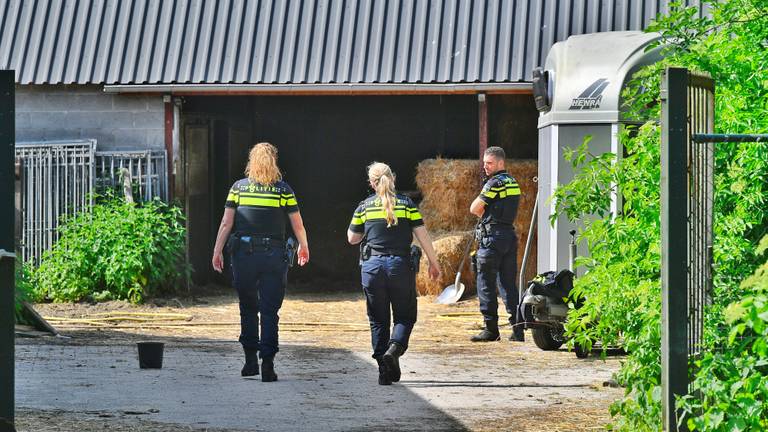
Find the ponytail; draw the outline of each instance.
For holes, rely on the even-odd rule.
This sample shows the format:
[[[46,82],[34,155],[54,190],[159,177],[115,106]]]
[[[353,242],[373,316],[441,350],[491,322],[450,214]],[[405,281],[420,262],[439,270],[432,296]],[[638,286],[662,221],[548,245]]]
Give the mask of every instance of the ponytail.
[[[376,194],[381,201],[388,227],[398,224],[398,219],[395,210],[396,201],[395,188],[395,178],[389,166],[383,163],[375,162],[368,167],[368,177],[375,187]]]

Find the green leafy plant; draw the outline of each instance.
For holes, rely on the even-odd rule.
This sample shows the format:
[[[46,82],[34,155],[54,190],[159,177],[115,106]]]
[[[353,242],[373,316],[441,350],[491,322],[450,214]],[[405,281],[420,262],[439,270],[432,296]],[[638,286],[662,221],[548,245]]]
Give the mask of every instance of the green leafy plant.
[[[586,243],[591,254],[576,261],[587,273],[576,280],[573,296],[583,298],[583,307],[571,310],[565,332],[572,340],[588,347],[595,341],[623,347],[630,352],[616,378],[626,389],[625,396],[612,405],[613,430],[659,430],[661,426],[660,395],[660,277],[659,126],[653,121],[639,127],[629,126],[619,138],[626,151],[624,157],[589,154],[586,144],[567,155],[577,170],[573,181],[559,188],[554,196],[557,212],[584,224],[578,240]],[[695,387],[705,399],[686,397],[680,403],[688,413],[687,424],[699,430],[765,430],[765,382],[757,372],[765,371],[764,343],[753,337],[767,317],[764,300],[749,283],[739,284],[761,264],[757,244],[768,231],[768,146],[749,144],[718,144],[715,155],[714,287],[713,304],[706,312],[705,332],[706,354],[693,365]],[[648,30],[661,32],[666,59],[639,72],[623,94],[631,118],[658,118],[660,76],[664,67],[672,65],[710,73],[716,83],[716,133],[768,133],[768,5],[762,0],[736,0],[725,2],[708,2],[710,17],[698,18],[697,9],[676,4]],[[606,197],[615,190],[623,195],[623,207],[618,215],[609,215]]]
[[[22,303],[36,300],[34,285],[32,281],[32,267],[26,263],[22,264],[17,261],[15,268],[15,305],[14,309],[15,315],[15,322],[21,324],[26,324],[27,320],[23,312],[23,308]]]
[[[762,431],[768,429],[768,261],[741,284],[741,290],[751,293],[742,299],[729,305],[725,310],[724,316],[728,331],[728,336],[719,349],[705,352],[703,356],[694,363],[698,371],[692,384],[695,396],[686,396],[680,405],[687,411],[687,425],[690,430],[747,430]],[[768,249],[768,235],[757,249],[758,254]]]
[[[110,195],[99,200],[90,213],[82,213],[66,220],[60,227],[60,238],[51,250],[44,254],[39,267],[34,273],[35,291],[37,296],[55,301],[76,301],[88,298],[93,300],[124,299],[134,302],[139,302],[156,291],[173,289],[175,283],[186,270],[182,262],[185,240],[185,231],[182,212],[178,207],[169,206],[158,200],[137,204],[129,204]]]
[[[576,265],[586,270],[576,281],[571,295],[575,303],[580,298],[582,307],[570,311],[565,331],[571,342],[590,348],[596,340],[607,346],[619,346],[631,353],[616,378],[628,389],[627,395],[611,407],[612,414],[617,415],[615,427],[637,430],[655,430],[660,416],[660,344],[659,321],[660,301],[659,146],[659,126],[651,121],[639,127],[629,127],[622,132],[620,139],[625,149],[625,157],[617,159],[613,154],[593,155],[588,150],[589,137],[582,146],[566,155],[577,170],[572,182],[557,189],[554,197],[558,211],[573,220],[581,220],[583,228],[579,236],[579,242],[586,242],[590,256],[577,258]],[[617,187],[621,188],[623,199],[622,213],[613,218],[609,213],[610,195]],[[586,215],[605,216],[595,218]]]

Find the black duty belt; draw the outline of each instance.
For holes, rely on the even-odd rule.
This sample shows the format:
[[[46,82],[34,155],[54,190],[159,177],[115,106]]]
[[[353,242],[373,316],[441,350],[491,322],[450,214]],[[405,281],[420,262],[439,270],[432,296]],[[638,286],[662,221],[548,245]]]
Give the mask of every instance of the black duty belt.
[[[490,229],[512,231],[515,229],[513,224],[499,223],[492,223],[494,224],[490,224]]]
[[[272,238],[257,236],[244,235],[240,235],[235,237],[243,243],[247,243],[254,247],[261,246],[268,247],[284,247],[286,243],[284,240]]]
[[[480,229],[487,231],[514,231],[514,225],[505,223],[495,222],[488,222],[480,225]]]
[[[396,250],[379,250],[371,249],[371,256],[392,256],[407,257],[410,255],[410,251]]]

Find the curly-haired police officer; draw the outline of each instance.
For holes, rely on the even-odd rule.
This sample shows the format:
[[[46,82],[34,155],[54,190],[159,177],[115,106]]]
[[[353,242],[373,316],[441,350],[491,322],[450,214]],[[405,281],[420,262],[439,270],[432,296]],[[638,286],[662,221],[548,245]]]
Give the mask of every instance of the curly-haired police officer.
[[[517,239],[513,224],[518,208],[521,191],[518,182],[505,171],[505,154],[502,148],[493,146],[487,149],[483,156],[483,169],[489,178],[484,185],[480,194],[470,205],[470,212],[481,218],[478,226],[477,277],[477,289],[481,312],[484,319],[485,329],[470,339],[476,342],[499,340],[497,288],[503,298],[513,331],[509,339],[513,341],[524,341],[523,327],[516,325],[516,311],[518,303],[518,292],[515,282],[517,266]]]
[[[395,192],[395,177],[389,166],[383,163],[374,162],[368,168],[368,180],[375,193],[361,202],[355,210],[348,231],[348,240],[350,244],[364,243],[361,256],[361,273],[372,337],[373,358],[377,360],[379,373],[378,384],[387,385],[400,380],[399,357],[407,350],[410,335],[417,318],[417,304],[415,282],[419,254],[412,254],[411,244],[414,234],[427,255],[430,278],[440,277],[440,268],[430,238],[418,209],[411,199]],[[390,316],[394,324],[390,335]]]
[[[226,200],[225,209],[217,237],[212,260],[213,269],[221,273],[223,269],[223,247],[229,242],[232,258],[233,284],[238,293],[241,319],[241,334],[239,339],[245,352],[245,364],[241,372],[242,376],[259,375],[258,355],[262,361],[261,368],[262,382],[277,381],[273,359],[278,350],[278,312],[284,299],[289,259],[285,237],[285,220],[287,215],[299,244],[298,251],[298,263],[303,266],[310,259],[306,233],[293,190],[282,178],[277,162],[277,149],[269,143],[258,143],[250,150],[248,163],[245,172],[247,177],[236,182],[232,187]]]

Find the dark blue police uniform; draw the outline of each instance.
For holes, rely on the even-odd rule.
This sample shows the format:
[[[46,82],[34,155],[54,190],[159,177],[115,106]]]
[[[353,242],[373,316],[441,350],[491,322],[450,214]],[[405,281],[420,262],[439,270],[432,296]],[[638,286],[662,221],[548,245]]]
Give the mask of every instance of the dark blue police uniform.
[[[523,340],[523,326],[515,326],[518,300],[518,292],[515,281],[517,269],[517,239],[514,229],[513,223],[517,213],[521,191],[518,182],[503,169],[491,176],[484,185],[479,197],[486,205],[478,230],[477,275],[477,288],[480,307],[487,330],[498,335],[498,315],[497,288],[505,304],[513,330],[514,339]]]
[[[272,358],[278,351],[278,313],[284,298],[287,279],[288,262],[285,243],[285,215],[299,210],[293,190],[285,181],[279,181],[272,185],[261,185],[246,178],[238,181],[231,187],[225,206],[236,209],[235,220],[229,243],[232,256],[233,284],[238,293],[241,321],[241,334],[239,339],[245,350],[258,350],[261,358]]]
[[[400,355],[407,349],[410,335],[417,318],[417,305],[415,283],[415,269],[411,267],[410,250],[413,238],[412,229],[424,224],[418,209],[411,199],[403,195],[397,194],[394,210],[398,220],[398,224],[387,227],[386,214],[378,195],[371,195],[360,203],[354,213],[349,228],[351,232],[364,234],[364,249],[369,249],[369,253],[362,257],[361,268],[362,285],[366,296],[367,309],[371,330],[373,358],[380,359],[393,341],[401,347]],[[395,323],[390,334],[390,315]]]

